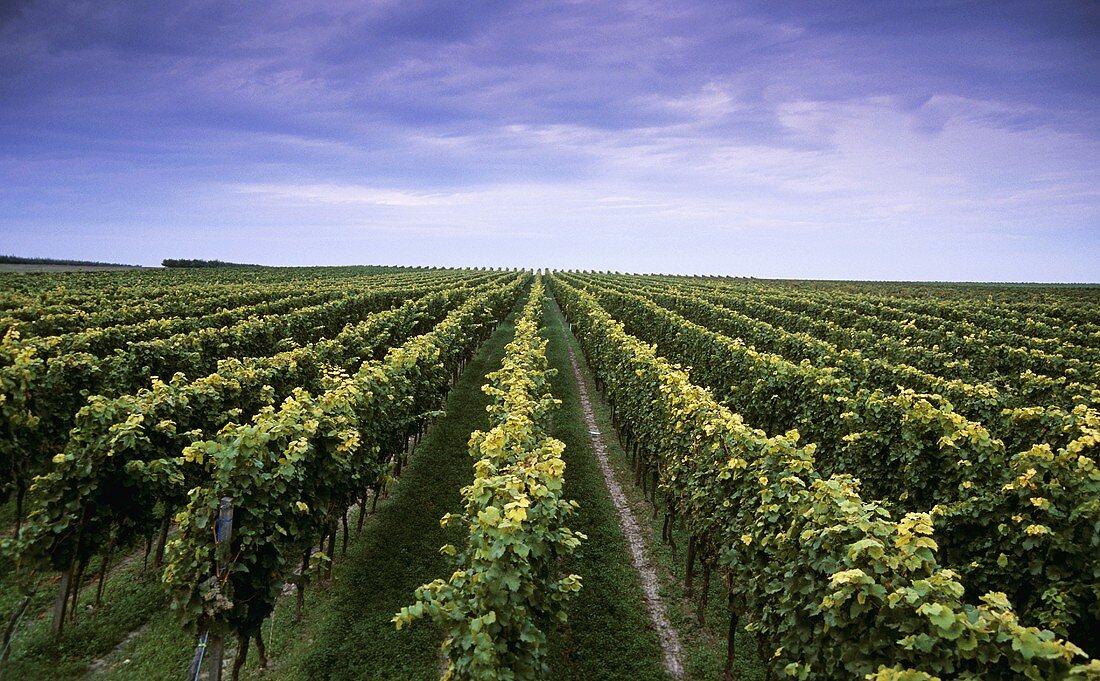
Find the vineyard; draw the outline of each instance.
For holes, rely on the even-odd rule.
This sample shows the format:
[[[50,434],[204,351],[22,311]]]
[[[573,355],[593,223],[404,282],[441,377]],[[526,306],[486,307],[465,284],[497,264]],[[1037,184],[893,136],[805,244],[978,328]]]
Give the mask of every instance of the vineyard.
[[[0,275],[0,679],[649,679],[1100,680],[1100,289],[1092,287],[818,282],[581,273],[378,267],[220,268]]]

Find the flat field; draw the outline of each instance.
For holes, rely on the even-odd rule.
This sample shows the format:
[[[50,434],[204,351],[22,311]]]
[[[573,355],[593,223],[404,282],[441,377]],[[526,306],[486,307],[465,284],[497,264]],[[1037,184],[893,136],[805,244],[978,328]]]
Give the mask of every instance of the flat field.
[[[0,265],[0,620],[4,627],[0,675],[23,679],[212,679],[219,657],[225,677],[289,679],[434,678],[451,667],[456,678],[653,679],[657,678],[1100,679],[1100,468],[1100,286],[792,281],[575,272],[379,267],[160,270]]]

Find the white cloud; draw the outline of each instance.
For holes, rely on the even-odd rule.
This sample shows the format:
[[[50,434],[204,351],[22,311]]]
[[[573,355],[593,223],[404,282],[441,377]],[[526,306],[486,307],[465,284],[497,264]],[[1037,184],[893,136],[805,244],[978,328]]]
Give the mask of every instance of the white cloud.
[[[230,186],[228,190],[242,194],[259,194],[270,200],[301,204],[391,206],[408,208],[431,206],[452,205],[463,200],[463,194],[432,194],[359,185],[339,184],[317,184],[271,183],[269,184],[242,184]]]

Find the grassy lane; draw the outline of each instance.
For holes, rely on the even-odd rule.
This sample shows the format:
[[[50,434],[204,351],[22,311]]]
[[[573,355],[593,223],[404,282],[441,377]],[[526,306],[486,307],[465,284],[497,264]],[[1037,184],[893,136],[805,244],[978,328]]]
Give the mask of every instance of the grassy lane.
[[[450,563],[437,550],[443,544],[464,539],[438,527],[442,514],[460,509],[459,489],[473,478],[467,443],[471,430],[485,428],[487,397],[481,390],[485,373],[497,369],[513,330],[511,318],[499,328],[470,363],[447,400],[446,413],[425,437],[390,498],[382,501],[360,535],[354,537],[346,557],[337,557],[333,583],[308,589],[304,622],[293,623],[294,596],[282,598],[265,632],[273,665],[266,673],[257,670],[254,647],[244,677],[255,680],[438,679],[440,632],[429,623],[419,623],[410,631],[396,632],[389,619],[399,608],[412,602],[412,592],[418,585],[449,573]],[[570,605],[568,626],[552,634],[552,680],[664,679],[661,650],[647,614],[637,576],[591,447],[568,357],[568,346],[580,353],[550,300],[544,318],[550,364],[559,370],[553,381],[553,393],[564,403],[554,418],[552,434],[566,443],[566,490],[582,507],[569,525],[590,537],[562,570],[582,574],[585,587]],[[60,652],[33,635],[26,638],[10,679],[79,678],[89,672],[90,657],[104,656],[91,670],[95,679],[129,680],[181,679],[195,642],[181,630],[152,579],[142,580],[134,574],[139,566],[127,565],[109,580],[108,590],[119,603],[83,617]],[[690,602],[682,600],[675,575],[683,567],[663,545],[650,544],[663,578],[663,594],[670,599],[670,616],[684,639],[687,666],[690,678],[716,678],[724,653],[724,638],[693,627]],[[640,519],[648,519],[651,512],[631,486],[627,463],[613,436],[607,438],[612,460]],[[709,631],[724,632],[722,599],[716,582],[708,616]],[[612,434],[606,405],[589,386],[602,432]],[[746,680],[758,678],[752,658],[738,661]],[[135,637],[110,650],[136,628]],[[747,652],[753,648],[750,638],[739,647]],[[149,610],[161,609],[142,627]],[[46,629],[42,620],[32,628]]]
[[[552,388],[554,396],[563,401],[555,417],[552,435],[565,443],[566,494],[579,502],[581,508],[568,525],[588,536],[578,553],[563,568],[563,572],[575,572],[583,576],[583,588],[569,606],[567,627],[553,637],[552,677],[556,680],[664,680],[662,654],[657,635],[651,629],[641,590],[617,516],[592,451],[568,357],[567,331],[548,298],[544,314],[545,332],[549,340],[547,351],[550,365],[558,370]]]
[[[368,518],[360,535],[353,532],[347,555],[342,557],[338,548],[332,584],[316,584],[307,589],[303,622],[294,622],[294,593],[282,597],[264,630],[272,665],[266,672],[260,672],[254,645],[242,679],[438,679],[437,647],[442,637],[428,624],[398,634],[389,620],[400,607],[411,602],[413,588],[444,574],[447,567],[437,551],[443,543],[456,540],[439,529],[438,519],[448,510],[458,510],[458,490],[473,477],[466,446],[470,431],[486,426],[485,397],[480,390],[486,372],[496,369],[513,330],[511,318],[499,328],[468,365],[444,406],[448,414],[436,422],[422,441],[389,498],[380,501],[376,514]],[[183,677],[196,641],[182,632],[173,612],[162,612],[133,642],[108,656],[98,679],[114,681],[175,681]],[[351,511],[354,529],[357,510]]]
[[[110,574],[106,582],[103,604],[97,608],[93,607],[96,585],[93,580],[82,590],[76,620],[68,623],[61,639],[55,641],[50,634],[49,608],[55,595],[56,584],[52,581],[36,595],[13,642],[13,651],[3,678],[24,681],[78,679],[87,674],[93,660],[109,653],[134,630],[139,628],[158,610],[167,610],[167,599],[160,586],[154,570],[142,571],[141,556],[139,552]]]
[[[65,679],[81,679],[101,669],[102,659],[111,656],[135,631],[143,628],[150,619],[161,617],[168,607],[168,598],[159,584],[159,570],[143,567],[143,543],[139,541],[115,551],[105,580],[101,604],[95,605],[102,556],[95,556],[85,572],[77,607],[71,610],[62,635],[59,639],[51,635],[52,612],[59,582],[58,574],[42,580],[19,620],[12,639],[10,657],[0,678],[24,681],[61,681]],[[13,562],[0,557],[0,627],[5,626],[9,616],[23,603],[24,595],[17,584]],[[14,529],[14,500],[0,506],[0,534],[11,536]]]
[[[547,323],[560,329],[568,345],[573,348],[586,380],[588,391],[599,429],[604,435],[608,456],[618,481],[629,501],[636,518],[649,524],[643,528],[651,559],[656,564],[661,582],[661,593],[666,603],[670,620],[679,632],[684,649],[684,665],[687,679],[721,679],[725,660],[727,619],[724,588],[718,575],[713,577],[705,616],[705,626],[699,627],[695,617],[696,599],[687,597],[683,588],[685,572],[684,549],[687,543],[687,534],[678,528],[673,532],[679,551],[659,541],[663,519],[660,513],[654,518],[652,505],[645,500],[639,487],[634,487],[629,458],[618,442],[611,419],[609,406],[596,389],[582,352],[574,337],[568,331],[556,306],[546,312]],[[740,631],[737,637],[738,654],[733,667],[734,677],[746,681],[764,680],[764,674],[751,633]],[[592,463],[593,475],[602,487],[602,480]],[[563,373],[572,376],[566,356]],[[653,667],[660,670],[659,656]],[[572,481],[571,473],[567,471],[567,481]],[[602,678],[631,678],[607,676]],[[627,567],[630,561],[624,554]],[[700,571],[697,566],[696,580]],[[696,597],[699,591],[697,580]],[[555,387],[555,395],[560,396]]]
[[[429,623],[419,623],[409,631],[397,632],[390,619],[403,606],[411,604],[414,588],[450,572],[448,560],[437,551],[442,544],[461,541],[454,528],[444,531],[438,524],[443,513],[460,511],[460,489],[472,480],[472,461],[466,449],[471,431],[486,428],[488,398],[481,390],[485,374],[499,367],[505,344],[512,339],[513,318],[502,324],[469,364],[446,402],[446,415],[438,420],[422,441],[389,500],[382,504],[336,568],[334,586],[313,594],[307,601],[305,622],[296,628],[289,624],[293,604],[285,605],[275,621],[273,651],[279,663],[275,673],[261,678],[325,680],[373,679],[439,679],[441,633]]]

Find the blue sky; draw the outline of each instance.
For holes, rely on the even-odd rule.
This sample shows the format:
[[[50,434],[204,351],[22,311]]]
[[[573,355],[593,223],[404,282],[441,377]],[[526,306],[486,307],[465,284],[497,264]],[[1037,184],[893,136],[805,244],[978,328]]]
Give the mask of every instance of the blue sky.
[[[156,264],[164,257],[198,257],[273,264],[381,263],[550,267],[815,278],[1100,281],[1100,6],[1092,2],[511,2],[333,1],[297,2],[8,0],[0,6],[0,252]]]

